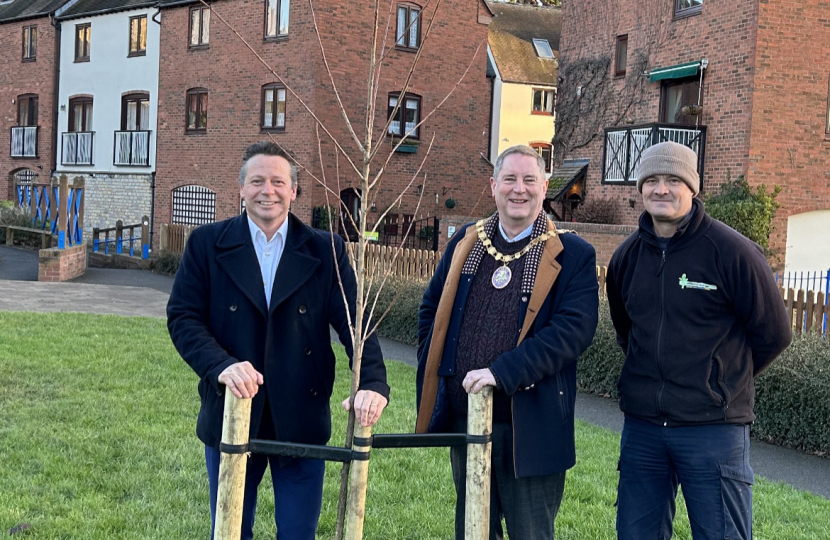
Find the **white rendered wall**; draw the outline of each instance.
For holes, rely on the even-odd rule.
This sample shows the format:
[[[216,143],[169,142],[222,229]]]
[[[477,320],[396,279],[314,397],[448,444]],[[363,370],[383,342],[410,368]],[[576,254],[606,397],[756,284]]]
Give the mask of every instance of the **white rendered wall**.
[[[151,20],[157,9],[145,8],[96,16],[61,21],[60,68],[58,118],[57,171],[95,172],[122,174],[149,174],[155,170],[157,113],[158,107],[159,41],[160,25]],[[149,167],[113,166],[114,132],[121,130],[121,100],[123,95],[136,92],[149,92],[149,127],[150,131]],[[93,97],[92,129],[94,136],[93,166],[77,165],[62,165],[62,134],[69,131],[69,99],[78,95],[89,95]],[[129,45],[130,17],[147,15],[146,56],[128,57]],[[90,62],[74,62],[76,24],[91,23]]]
[[[788,218],[785,264],[785,272],[804,272],[827,271],[830,267],[830,210],[820,210],[793,215]]]

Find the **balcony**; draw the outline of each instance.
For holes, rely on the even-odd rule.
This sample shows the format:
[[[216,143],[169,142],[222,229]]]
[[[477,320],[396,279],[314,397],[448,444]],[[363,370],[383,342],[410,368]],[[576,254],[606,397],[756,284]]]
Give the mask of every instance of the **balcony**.
[[[149,159],[150,130],[144,131],[116,131],[114,135],[114,165],[119,166],[150,166]]]
[[[94,132],[68,132],[62,134],[62,165],[93,165],[93,148]]]
[[[639,162],[643,151],[649,147],[660,142],[673,141],[690,147],[698,156],[697,170],[702,180],[705,152],[706,126],[688,126],[676,124],[653,123],[633,126],[606,128],[604,136],[603,165],[603,183],[619,183],[634,184],[638,180],[633,174]]]
[[[38,143],[38,136],[39,126],[21,126],[11,128],[10,147],[10,156],[14,158],[34,158],[38,157],[37,153]]]

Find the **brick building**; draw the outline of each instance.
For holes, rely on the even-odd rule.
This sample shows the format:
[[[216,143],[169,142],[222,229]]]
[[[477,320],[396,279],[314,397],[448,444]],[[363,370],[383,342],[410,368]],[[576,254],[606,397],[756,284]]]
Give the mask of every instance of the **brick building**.
[[[53,24],[53,15],[68,0],[14,0],[0,4],[0,67],[0,128],[0,199],[14,198],[14,181],[48,181],[55,167],[54,150],[56,132],[54,128],[56,109],[56,74],[58,54],[58,30]]]
[[[271,138],[290,151],[307,171],[300,171],[300,194],[292,210],[307,223],[312,221],[313,208],[326,204],[326,191],[313,177],[323,180],[352,207],[357,199],[357,174],[323,131],[318,145],[316,123],[299,101],[300,97],[360,167],[360,155],[341,115],[318,45],[309,3],[285,0],[215,1],[211,12],[199,3],[177,0],[161,1],[159,99],[155,202],[155,223],[197,223],[223,219],[240,213],[238,175],[242,152],[253,141]],[[393,121],[388,131],[402,135],[428,114],[456,85],[469,65],[469,71],[440,110],[425,120],[415,137],[391,156],[371,209],[370,221],[394,204],[392,212],[401,221],[428,216],[487,212],[491,205],[487,197],[479,199],[492,171],[486,159],[489,136],[490,87],[485,77],[487,28],[492,14],[483,0],[467,0],[441,5],[428,38],[424,40],[433,18],[434,5],[400,1],[381,9],[380,40],[386,32],[386,19],[390,21],[380,73],[373,141],[382,147],[371,169],[377,172],[397,139],[383,132],[390,109],[400,99],[404,121]],[[313,6],[333,78],[356,133],[364,131],[373,3],[318,0]],[[421,57],[405,97],[399,96],[410,66],[420,49]],[[418,169],[433,144],[425,165],[398,205],[394,200]],[[281,78],[273,74],[221,19],[226,21]],[[422,192],[421,207],[415,209]]]
[[[704,192],[713,191],[729,177],[745,176],[750,184],[782,185],[770,246],[792,269],[813,270],[830,267],[830,248],[825,235],[830,226],[830,77],[830,21],[827,2],[819,0],[768,2],[757,0],[624,0],[613,5],[597,0],[574,0],[563,3],[563,22],[560,49],[560,78],[555,153],[558,163],[567,158],[588,160],[585,198],[609,198],[618,201],[621,223],[634,224],[642,209],[632,173],[644,148],[660,140],[675,140],[691,146],[698,154]],[[797,254],[809,250],[809,258]],[[816,234],[824,230],[825,240]]]

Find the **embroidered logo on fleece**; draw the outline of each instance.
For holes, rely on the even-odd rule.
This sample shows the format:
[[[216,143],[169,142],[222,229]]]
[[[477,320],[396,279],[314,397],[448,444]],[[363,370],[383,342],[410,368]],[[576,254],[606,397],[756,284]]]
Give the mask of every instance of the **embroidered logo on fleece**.
[[[715,285],[699,282],[689,281],[685,273],[679,278],[679,284],[682,289],[697,289],[701,290],[710,291],[717,290],[717,286]]]

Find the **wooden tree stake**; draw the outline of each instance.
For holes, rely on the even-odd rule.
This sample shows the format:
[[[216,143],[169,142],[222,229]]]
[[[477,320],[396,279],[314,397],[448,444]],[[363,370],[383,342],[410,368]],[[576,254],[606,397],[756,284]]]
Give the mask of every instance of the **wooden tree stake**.
[[[357,460],[351,462],[350,473],[350,483],[348,509],[346,527],[345,540],[362,540],[368,479],[369,460]],[[361,438],[368,439],[371,435],[371,427],[365,427],[356,419],[354,430],[355,441]],[[353,450],[357,452],[369,452],[372,447],[353,444]]]
[[[239,540],[241,535],[242,512],[248,455],[244,453],[238,454],[228,454],[223,452],[220,457],[220,461],[215,521],[214,540]],[[251,399],[237,399],[230,391],[226,391],[222,436],[222,443],[230,445],[247,445],[249,441]]]
[[[487,540],[489,536],[489,528],[491,473],[491,457],[492,443],[485,444],[467,444],[466,479],[465,524],[465,540]],[[486,385],[478,394],[468,393],[468,418],[467,433],[471,435],[487,435],[492,434],[492,387]]]

